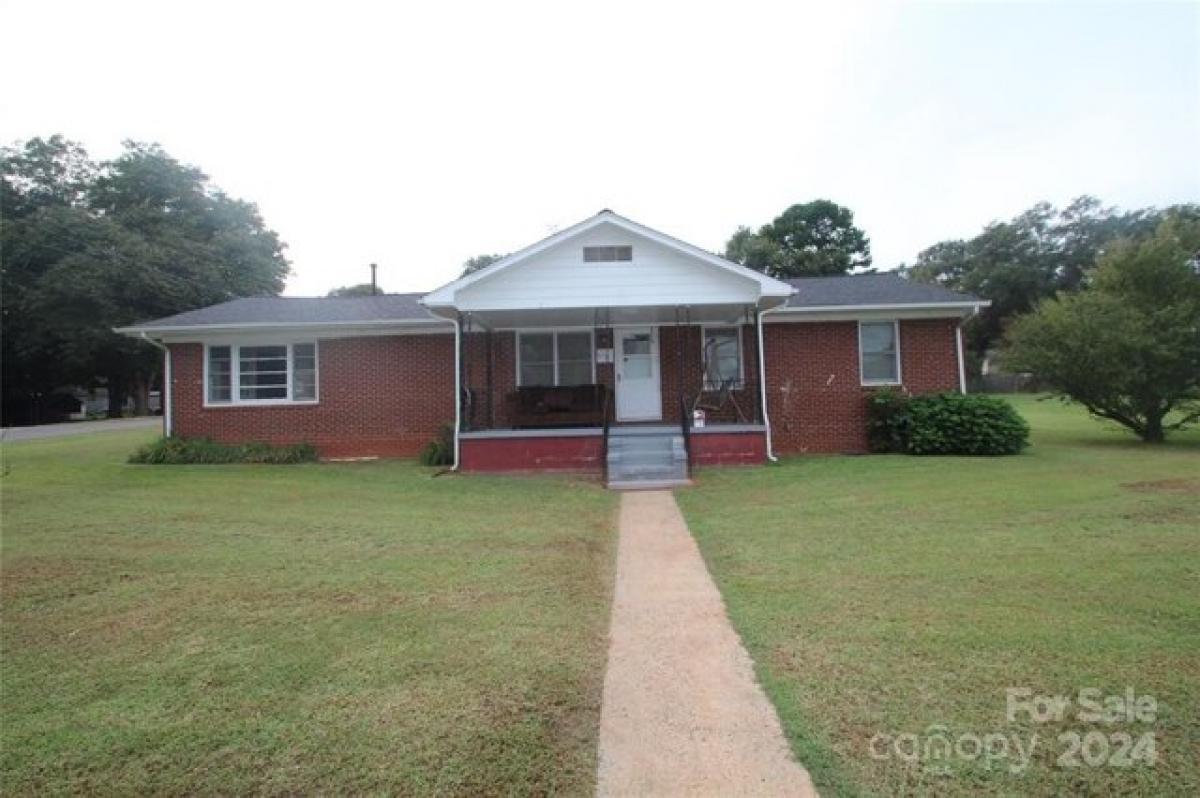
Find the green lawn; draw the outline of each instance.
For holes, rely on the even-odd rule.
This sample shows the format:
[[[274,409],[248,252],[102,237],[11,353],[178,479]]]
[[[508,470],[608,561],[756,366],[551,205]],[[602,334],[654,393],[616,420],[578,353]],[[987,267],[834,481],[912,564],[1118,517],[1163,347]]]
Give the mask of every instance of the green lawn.
[[[1022,396],[1014,400],[1034,428],[1033,446],[1021,456],[995,459],[886,456],[792,458],[764,469],[702,471],[697,488],[678,492],[679,501],[799,757],[828,794],[1200,794],[1200,434],[1191,433],[1157,448],[1091,420],[1077,409]],[[1074,705],[1060,723],[1007,722],[1005,688],[1026,686],[1039,694],[1075,696],[1082,687],[1120,694],[1127,686],[1158,699],[1156,723],[1100,725],[1080,722]],[[952,741],[966,733],[1041,736],[1028,770],[1018,776],[1007,771],[1008,761],[959,757],[915,762],[870,757],[867,745],[877,733],[917,733],[921,742],[942,729]],[[1068,747],[1057,736],[1071,731],[1157,735],[1158,764],[1134,767],[1059,767],[1056,760]],[[1097,740],[1091,761],[1105,761]]]
[[[551,478],[431,477],[431,471],[403,462],[298,466],[130,466],[123,459],[148,434],[114,434],[7,445],[4,451],[2,581],[2,779],[4,793],[221,793],[586,794],[592,791],[614,551],[615,497],[593,483]]]

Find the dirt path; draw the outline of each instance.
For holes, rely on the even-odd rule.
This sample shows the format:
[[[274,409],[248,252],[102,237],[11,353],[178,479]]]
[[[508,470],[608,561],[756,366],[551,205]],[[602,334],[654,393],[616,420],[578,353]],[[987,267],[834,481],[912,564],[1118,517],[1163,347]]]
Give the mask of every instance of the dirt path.
[[[816,795],[807,772],[792,759],[775,712],[754,678],[751,661],[726,616],[723,603],[670,491],[625,492],[621,499],[618,561],[608,664],[603,693],[597,794],[601,796],[648,795]]]

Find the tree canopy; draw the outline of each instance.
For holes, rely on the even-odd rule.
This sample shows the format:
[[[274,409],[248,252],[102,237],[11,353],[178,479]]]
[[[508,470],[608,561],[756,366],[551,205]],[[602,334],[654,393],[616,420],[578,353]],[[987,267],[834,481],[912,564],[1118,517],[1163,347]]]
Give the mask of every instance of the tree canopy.
[[[1083,404],[1093,415],[1125,426],[1150,443],[1162,440],[1167,432],[1200,421],[1200,221],[1177,212],[1169,214],[1148,239],[1125,238],[1110,243],[1098,266],[1086,276],[1081,291],[1044,300],[1034,312],[1017,319],[1008,332],[1008,357],[1014,366],[1031,371],[1050,383],[1064,396]]]
[[[779,278],[846,274],[851,271],[868,269],[871,264],[869,240],[864,232],[855,225],[852,211],[829,200],[822,199],[791,206],[772,222],[763,226],[756,232],[747,227],[740,227],[727,242],[725,257],[748,267]]]
[[[161,356],[147,345],[113,333],[111,328],[247,295],[278,294],[289,269],[279,237],[265,226],[255,205],[226,196],[198,169],[180,163],[157,146],[126,141],[123,153],[111,161],[95,164],[80,145],[55,136],[31,139],[20,146],[0,149],[0,195],[6,218],[0,236],[3,309],[4,402],[6,419],[28,412],[42,396],[62,387],[104,382],[109,391],[110,412],[118,412],[131,391],[143,404],[147,388],[157,373]]]
[[[327,295],[329,297],[363,297],[376,295],[385,293],[382,289],[371,283],[362,283],[353,285],[338,287],[330,290]]]
[[[901,265],[900,271],[913,279],[938,283],[988,299],[992,304],[966,326],[967,345],[976,364],[1000,340],[1007,325],[1018,316],[1029,312],[1043,299],[1061,292],[1077,292],[1098,260],[1118,238],[1147,238],[1170,213],[1184,217],[1200,216],[1200,206],[1178,206],[1164,210],[1148,209],[1124,212],[1103,205],[1096,197],[1080,196],[1061,211],[1048,203],[1040,203],[1008,221],[991,223],[972,239],[940,241],[921,252],[913,265]]]
[[[494,253],[492,254],[483,254],[472,257],[463,263],[463,269],[460,277],[464,277],[488,267],[508,256]]]

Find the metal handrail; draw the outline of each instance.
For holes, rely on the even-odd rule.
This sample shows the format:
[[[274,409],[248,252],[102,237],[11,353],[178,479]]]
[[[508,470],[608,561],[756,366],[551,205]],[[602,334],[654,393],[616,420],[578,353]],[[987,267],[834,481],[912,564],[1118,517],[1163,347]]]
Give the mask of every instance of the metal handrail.
[[[681,432],[685,449],[685,458],[686,476],[690,477],[692,455],[691,446],[691,416],[688,407],[687,399],[685,394],[681,392],[678,397],[680,414],[680,420]]]
[[[601,455],[602,477],[603,484],[607,486],[609,480],[608,467],[608,457],[610,426],[609,411],[611,390],[610,392],[605,386],[605,393],[602,408],[602,419],[603,423],[602,432],[602,448]]]

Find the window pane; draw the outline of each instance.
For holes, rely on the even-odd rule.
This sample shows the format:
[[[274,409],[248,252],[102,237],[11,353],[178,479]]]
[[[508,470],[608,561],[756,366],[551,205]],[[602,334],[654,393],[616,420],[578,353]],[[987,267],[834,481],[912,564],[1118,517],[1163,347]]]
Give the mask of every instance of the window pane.
[[[272,345],[270,346],[247,346],[239,348],[239,396],[241,400],[249,401],[287,398],[287,345]]]
[[[650,354],[651,346],[651,338],[649,334],[638,334],[634,335],[628,335],[623,338],[623,349],[625,355],[646,355]]]
[[[292,382],[292,399],[298,401],[311,401],[316,399],[316,361],[314,344],[294,344],[292,350],[293,357]]]
[[[232,366],[231,351],[229,346],[220,346],[218,347],[210,347],[208,368],[209,372],[208,387],[208,401],[211,403],[230,402],[232,398],[231,374]]]
[[[899,382],[895,325],[890,322],[860,324],[862,376],[863,382]]]
[[[739,380],[741,371],[741,355],[737,328],[706,329],[704,344],[704,354],[705,382],[710,387],[717,386],[724,382]]]
[[[520,384],[523,386],[549,386],[553,385],[553,365],[548,363],[546,364],[533,364],[522,362],[520,377]]]
[[[520,359],[523,364],[527,362],[538,364],[551,363],[553,359],[553,339],[552,334],[520,334]]]
[[[889,322],[878,324],[862,324],[861,329],[862,348],[864,353],[895,352],[894,325]]]
[[[558,356],[561,361],[591,361],[591,334],[586,332],[575,332],[558,334]]]
[[[888,353],[864,353],[862,363],[862,377],[864,382],[897,382],[896,361],[894,354]]]
[[[567,386],[574,385],[586,385],[592,383],[592,374],[591,363],[587,361],[567,361],[559,363],[559,384]]]

